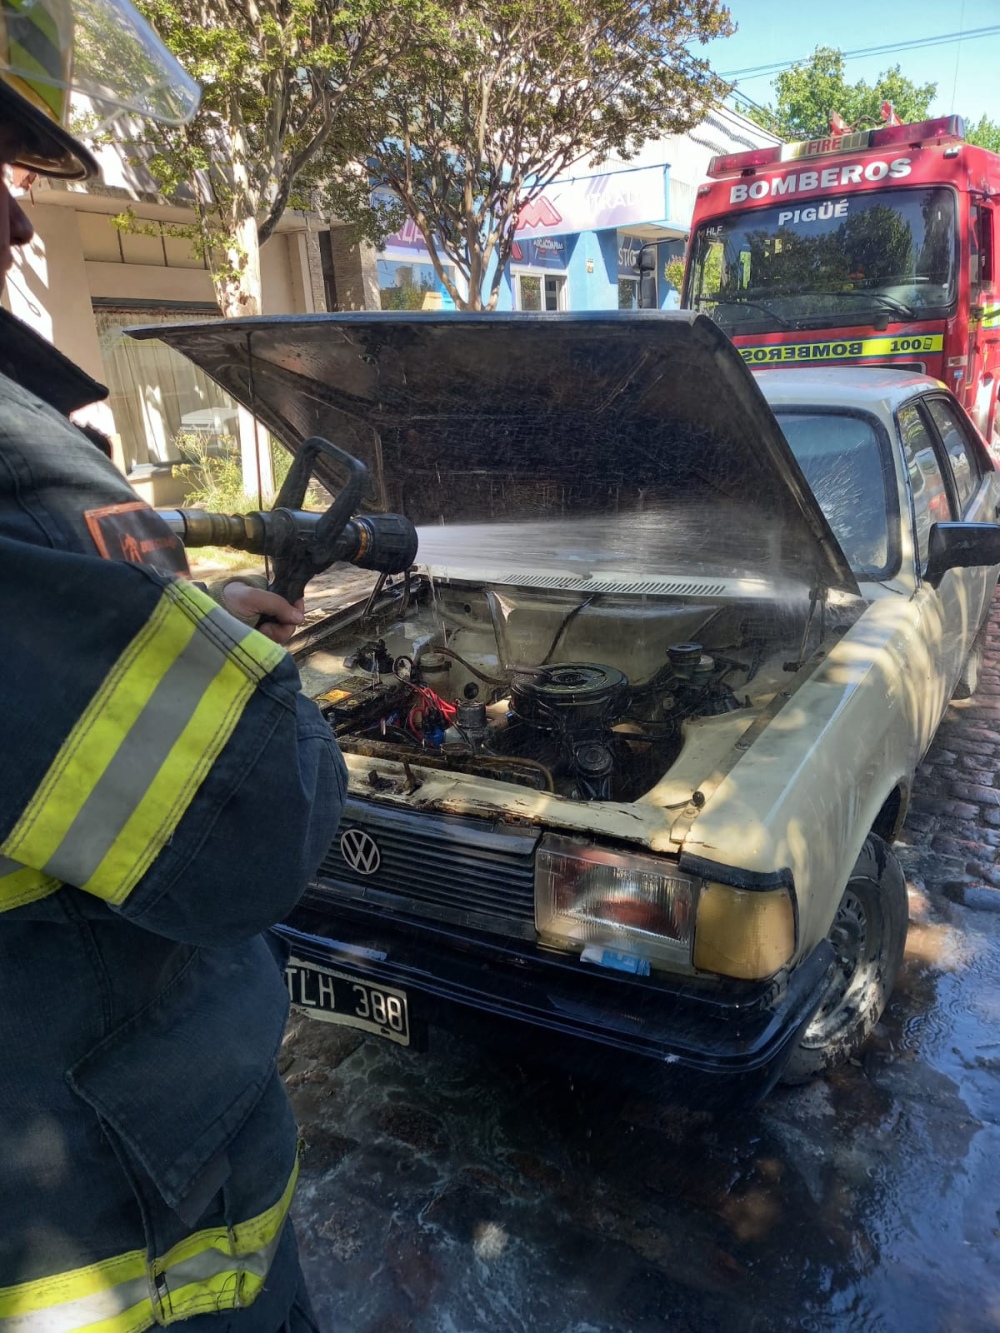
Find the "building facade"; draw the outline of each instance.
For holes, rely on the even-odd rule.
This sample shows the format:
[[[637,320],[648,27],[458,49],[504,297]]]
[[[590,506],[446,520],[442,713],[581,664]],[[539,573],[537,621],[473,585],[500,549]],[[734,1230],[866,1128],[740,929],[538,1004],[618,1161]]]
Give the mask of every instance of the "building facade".
[[[160,198],[142,168],[106,148],[101,155],[103,182],[98,186],[34,179],[22,191],[22,202],[35,227],[35,240],[17,255],[2,302],[111,390],[107,400],[79,414],[113,438],[116,460],[144,497],[158,504],[178,504],[191,480],[178,466],[204,455],[241,459],[244,477],[258,477],[265,496],[272,488],[269,450],[252,418],[187,361],[158,341],[135,341],[125,331],[131,326],[220,317],[209,272],[188,241],[171,230],[191,222],[191,210]],[[499,309],[539,311],[633,308],[638,298],[637,251],[650,240],[657,245],[657,301],[664,309],[678,302],[667,266],[683,254],[697,188],[713,155],[779,142],[744,117],[720,107],[689,133],[648,144],[634,160],[610,162],[554,183],[523,213],[513,256],[500,281]],[[263,314],[360,309],[439,309],[451,306],[416,229],[409,223],[378,252],[352,243],[347,229],[290,209],[261,250]],[[141,229],[121,230],[113,219],[130,206]]]
[[[2,302],[110,390],[108,399],[77,414],[112,437],[116,461],[144,497],[161,504],[178,503],[191,480],[176,467],[201,455],[242,457],[246,477],[260,475],[264,492],[271,490],[270,453],[248,415],[190,363],[158,341],[135,341],[124,332],[130,326],[220,318],[211,277],[189,241],[174,232],[192,220],[191,210],[159,199],[150,180],[132,163],[128,168],[111,149],[101,153],[103,183],[82,185],[37,178],[22,186],[20,199],[36,230],[32,243],[17,253]],[[345,240],[346,232],[310,215],[288,210],[261,251],[262,307],[265,314],[309,313],[334,307],[363,308],[379,305],[373,250],[365,253]],[[139,229],[122,230],[113,221],[127,207],[134,211]]]
[[[649,142],[632,160],[610,159],[594,170],[584,169],[552,183],[521,215],[512,258],[501,278],[497,309],[538,311],[631,309],[638,305],[638,252],[648,242],[657,244],[657,303],[661,309],[677,306],[680,294],[670,279],[672,262],[683,258],[697,192],[713,155],[778,144],[780,140],[738,113],[719,106],[690,132]],[[389,239],[377,262],[382,308],[436,308],[450,304],[416,228],[410,222]]]

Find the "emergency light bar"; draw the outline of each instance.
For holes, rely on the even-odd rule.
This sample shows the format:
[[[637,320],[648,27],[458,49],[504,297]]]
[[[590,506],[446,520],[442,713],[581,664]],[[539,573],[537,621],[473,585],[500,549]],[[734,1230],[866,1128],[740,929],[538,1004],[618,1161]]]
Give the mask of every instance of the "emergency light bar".
[[[714,156],[711,160],[707,174],[714,179],[749,172],[781,162],[901,144],[919,145],[947,141],[962,141],[965,137],[964,121],[958,115],[904,125],[888,126],[878,129],[855,131],[814,140],[791,143],[756,149],[747,152]]]

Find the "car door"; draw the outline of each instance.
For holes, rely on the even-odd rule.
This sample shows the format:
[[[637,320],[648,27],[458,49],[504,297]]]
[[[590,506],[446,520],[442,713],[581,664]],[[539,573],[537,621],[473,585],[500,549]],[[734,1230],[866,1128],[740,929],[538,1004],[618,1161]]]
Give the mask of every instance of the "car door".
[[[943,394],[926,398],[926,408],[939,438],[945,463],[950,472],[954,487],[953,498],[959,518],[971,522],[996,522],[1000,513],[997,477],[992,460],[956,402]],[[998,567],[975,567],[960,571],[968,588],[969,608],[973,638],[988,614],[997,580]]]
[[[970,570],[948,570],[935,588],[923,579],[928,557],[930,531],[935,523],[957,519],[959,502],[956,482],[923,395],[918,395],[899,407],[896,416],[909,482],[914,553],[920,578],[916,594],[929,656],[929,671],[923,698],[929,714],[926,720],[934,728],[947,702],[978,627],[982,601],[982,581],[970,578]]]

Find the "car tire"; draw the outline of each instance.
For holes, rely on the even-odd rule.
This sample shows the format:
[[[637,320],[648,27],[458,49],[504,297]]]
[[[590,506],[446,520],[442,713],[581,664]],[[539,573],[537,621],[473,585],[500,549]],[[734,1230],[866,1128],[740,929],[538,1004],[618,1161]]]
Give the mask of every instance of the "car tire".
[[[973,697],[978,687],[980,673],[985,656],[988,624],[985,620],[978,632],[955,685],[952,696],[956,700],[966,700]]]
[[[854,1056],[874,1030],[888,1002],[902,962],[908,922],[908,904],[904,878],[899,863],[882,839],[872,833],[867,839],[848,882],[828,937],[837,955],[827,975],[827,987],[816,1011],[804,1030],[780,1079],[787,1084],[799,1084],[842,1064]]]

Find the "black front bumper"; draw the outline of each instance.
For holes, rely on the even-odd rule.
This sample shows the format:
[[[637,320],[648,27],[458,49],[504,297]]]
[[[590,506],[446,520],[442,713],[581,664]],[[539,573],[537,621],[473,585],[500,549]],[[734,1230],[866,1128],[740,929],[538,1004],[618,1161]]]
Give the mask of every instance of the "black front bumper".
[[[299,958],[408,992],[414,1029],[444,1027],[481,1042],[507,1039],[521,1056],[552,1062],[586,1076],[625,1081],[644,1090],[666,1092],[696,1106],[754,1104],[774,1086],[802,1030],[820,1001],[833,950],[825,942],[787,976],[764,984],[709,985],[694,978],[633,977],[605,971],[560,954],[474,932],[406,918],[380,909],[333,901],[318,887],[278,930]]]

